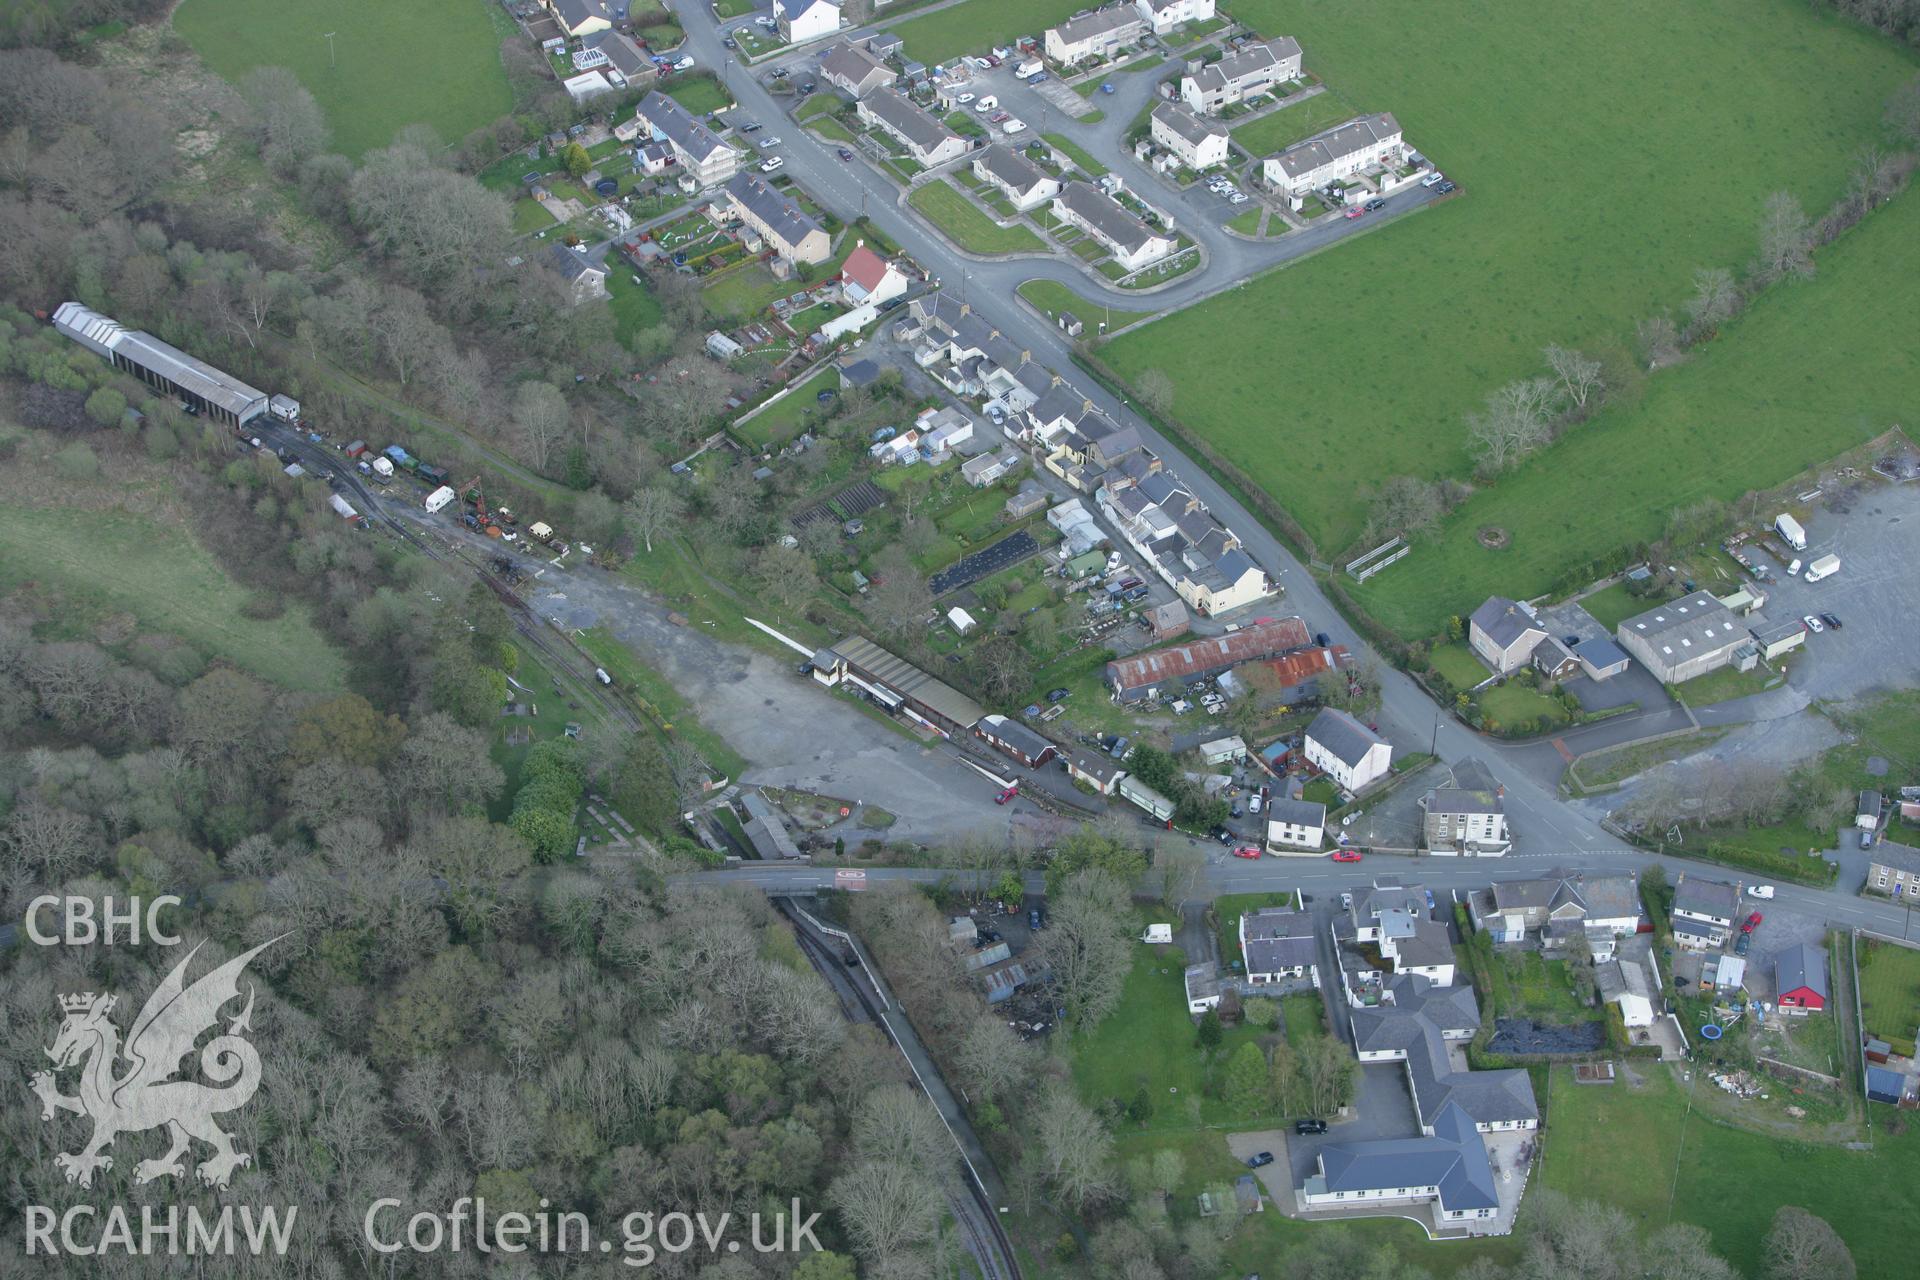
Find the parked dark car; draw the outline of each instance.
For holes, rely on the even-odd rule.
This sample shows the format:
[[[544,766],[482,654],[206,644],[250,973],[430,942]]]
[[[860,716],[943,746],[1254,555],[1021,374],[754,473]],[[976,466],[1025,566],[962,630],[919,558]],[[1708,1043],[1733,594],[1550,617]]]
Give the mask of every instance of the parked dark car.
[[[1456,184],[1451,181],[1445,181],[1435,188],[1436,194],[1443,195],[1450,193],[1456,189]]]
[[[1111,757],[1117,760],[1124,760],[1131,745],[1130,738],[1120,737],[1109,750]]]
[[[1269,1151],[1262,1151],[1246,1159],[1247,1166],[1251,1168],[1260,1168],[1272,1164],[1276,1157]]]
[[[850,149],[843,147],[837,149],[838,158],[844,161],[850,161],[854,158],[854,154]]]
[[[1384,199],[1377,197],[1366,202],[1363,207],[1368,212],[1375,212],[1385,207],[1386,203]]]
[[[1750,949],[1752,941],[1752,934],[1742,933],[1737,938],[1734,949],[1735,954],[1739,956],[1746,956]]]
[[[1327,1122],[1321,1119],[1310,1118],[1297,1120],[1295,1126],[1296,1135],[1312,1135],[1325,1134],[1328,1129]]]
[[[1050,703],[1057,703],[1067,698],[1070,694],[1070,690],[1065,687],[1059,687],[1049,691],[1046,695],[1046,700]]]
[[[1835,614],[1829,612],[1819,615],[1824,623],[1831,629],[1837,630],[1841,629],[1843,625],[1841,621]]]
[[[1321,632],[1315,634],[1314,641],[1317,647],[1326,648],[1330,642],[1328,633]]]
[[[796,671],[798,675],[805,676],[811,676],[814,671],[814,665],[811,661],[803,660],[796,664]]]
[[[1028,917],[1028,926],[1030,930],[1040,930],[1043,926],[1043,913],[1039,907],[1029,908]]]

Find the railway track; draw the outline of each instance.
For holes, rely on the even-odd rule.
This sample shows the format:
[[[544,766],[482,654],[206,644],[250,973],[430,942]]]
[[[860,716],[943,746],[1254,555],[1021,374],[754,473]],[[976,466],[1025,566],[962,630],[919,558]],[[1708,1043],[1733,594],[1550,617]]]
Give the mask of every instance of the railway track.
[[[997,1212],[975,1172],[962,1157],[964,1192],[952,1189],[947,1196],[949,1208],[965,1240],[967,1251],[977,1264],[984,1280],[1022,1280],[1012,1245],[1001,1226]],[[775,908],[790,922],[803,954],[833,989],[849,1021],[879,1026],[893,1037],[876,994],[850,968],[837,949],[818,936],[785,896],[771,896]],[[956,1155],[962,1155],[956,1138]]]

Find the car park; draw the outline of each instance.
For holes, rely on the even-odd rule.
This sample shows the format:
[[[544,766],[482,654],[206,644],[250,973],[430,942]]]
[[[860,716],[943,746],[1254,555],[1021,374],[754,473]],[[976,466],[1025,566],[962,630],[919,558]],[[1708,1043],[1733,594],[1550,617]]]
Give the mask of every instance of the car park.
[[[1359,849],[1342,848],[1334,851],[1330,856],[1332,861],[1339,863],[1357,863],[1362,860],[1363,854]]]
[[[762,172],[773,172],[783,167],[784,162],[781,157],[775,156],[762,163],[759,167]]]
[[[1820,619],[1812,615],[1803,616],[1803,622],[1808,630],[1816,634],[1824,632],[1825,627]]]
[[[1323,1134],[1327,1132],[1328,1126],[1326,1120],[1309,1118],[1296,1121],[1295,1128],[1296,1135],[1302,1136]]]
[[[1233,848],[1232,853],[1235,858],[1252,859],[1257,860],[1261,855],[1260,849],[1256,846],[1242,845]]]
[[[1247,1166],[1251,1168],[1260,1168],[1272,1164],[1275,1158],[1271,1151],[1262,1151],[1246,1159]]]

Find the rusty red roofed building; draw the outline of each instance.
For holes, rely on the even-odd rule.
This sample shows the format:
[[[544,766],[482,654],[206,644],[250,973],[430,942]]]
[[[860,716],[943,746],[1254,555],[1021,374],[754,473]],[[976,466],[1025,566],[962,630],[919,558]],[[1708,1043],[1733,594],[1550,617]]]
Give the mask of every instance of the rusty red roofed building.
[[[850,303],[857,305],[869,302],[879,305],[906,292],[908,282],[901,270],[862,243],[846,259],[841,272],[841,283]]]
[[[1133,655],[1107,663],[1106,678],[1116,702],[1134,702],[1156,694],[1174,694],[1193,682],[1227,671],[1245,663],[1275,658],[1306,647],[1312,642],[1306,624],[1298,617],[1260,621],[1232,633]]]

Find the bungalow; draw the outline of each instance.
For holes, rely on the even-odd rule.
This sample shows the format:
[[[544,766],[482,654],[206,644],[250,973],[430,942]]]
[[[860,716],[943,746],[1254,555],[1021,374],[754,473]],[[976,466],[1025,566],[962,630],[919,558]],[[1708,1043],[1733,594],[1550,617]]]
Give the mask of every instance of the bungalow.
[[[1269,907],[1240,915],[1238,935],[1248,981],[1257,985],[1268,985],[1290,980],[1306,979],[1318,989],[1318,940],[1311,913],[1289,908]]]
[[[1470,646],[1496,675],[1508,675],[1526,665],[1537,645],[1547,638],[1547,631],[1538,622],[1532,610],[1506,597],[1492,596],[1474,611],[1469,620],[1468,637]]]
[[[1108,195],[1085,183],[1076,181],[1067,184],[1053,200],[1051,208],[1055,217],[1086,232],[1109,250],[1115,260],[1129,273],[1168,256],[1175,250],[1176,242],[1171,234],[1154,230]]]
[[[970,485],[978,488],[990,485],[1017,467],[1022,457],[1010,446],[997,453],[981,454],[967,461],[961,468],[961,473]]]
[[[882,257],[860,241],[843,264],[840,277],[842,291],[848,302],[857,305],[868,303],[882,304],[905,293],[908,287],[907,276],[892,262]]]
[[[1777,955],[1775,963],[1776,994],[1778,1005],[1783,1013],[1805,1013],[1825,1010],[1829,998],[1828,959],[1825,949],[1802,943]]]
[[[1216,0],[1135,0],[1135,7],[1154,34],[1163,35],[1188,22],[1201,22],[1211,20],[1216,14]]]
[[[615,15],[605,0],[547,0],[546,6],[562,29],[568,36],[581,37],[610,29],[614,25]]]
[[[893,84],[897,75],[881,58],[867,48],[847,41],[842,41],[830,47],[822,57],[820,65],[823,78],[856,100],[863,98],[875,90]]]
[[[654,140],[664,142],[672,149],[676,161],[700,188],[722,184],[737,172],[741,153],[721,140],[674,99],[654,90],[647,94],[637,107],[637,116],[652,132]]]
[[[606,269],[592,262],[580,248],[556,244],[549,247],[547,262],[568,284],[570,303],[575,306],[590,299],[610,297],[605,285]]]
[[[1063,758],[1063,768],[1072,779],[1090,786],[1100,795],[1112,795],[1119,783],[1127,774],[1121,763],[1102,752],[1073,748]]]
[[[1635,874],[1587,875],[1558,871],[1543,877],[1495,882],[1489,889],[1474,891],[1468,898],[1474,925],[1497,944],[1521,943],[1530,932],[1538,934],[1544,949],[1557,949],[1577,934],[1584,934],[1594,957],[1604,959],[1613,953],[1616,938],[1637,933],[1642,913]]]
[[[834,0],[775,0],[774,6],[777,28],[782,38],[789,44],[801,44],[831,35],[838,31],[842,22],[840,5]]]
[[[891,88],[879,88],[859,102],[856,113],[864,124],[878,127],[901,144],[913,160],[924,168],[933,168],[960,158],[969,149],[967,141],[934,117]]]
[[[1073,18],[1044,32],[1043,46],[1047,58],[1061,66],[1068,67],[1097,57],[1110,58],[1122,48],[1136,41],[1148,31],[1148,20],[1130,6],[1122,4]]]
[[[818,263],[826,260],[831,251],[831,238],[822,226],[784,193],[773,188],[757,174],[745,172],[736,175],[726,184],[726,210],[749,228],[780,257],[790,263]]]
[[[1026,726],[1003,715],[994,714],[982,717],[974,727],[974,732],[977,737],[1029,768],[1037,767],[1054,757],[1057,751],[1056,745]]]
[[[1269,800],[1266,811],[1267,827],[1266,849],[1270,853],[1282,855],[1303,851],[1317,853],[1324,843],[1326,820],[1325,804],[1281,797]]]
[[[1739,909],[1739,890],[1737,885],[1683,873],[1676,881],[1671,919],[1676,945],[1692,950],[1708,950],[1723,946],[1730,934],[1733,920]]]
[[[1636,960],[1614,959],[1595,964],[1595,986],[1603,1002],[1619,1006],[1625,1027],[1630,1028],[1651,1026],[1654,1018],[1652,990],[1644,969]]]
[[[617,87],[632,90],[648,88],[658,79],[659,70],[646,51],[624,32],[606,31],[589,36],[583,43],[589,50],[596,50],[604,56],[609,78],[617,80]]]
[[[1063,186],[1058,179],[1035,164],[1019,151],[1004,145],[986,147],[975,155],[971,167],[974,175],[1002,193],[1017,210],[1026,212],[1055,197]]]
[[[1297,197],[1335,180],[1354,177],[1370,167],[1397,162],[1405,150],[1400,126],[1391,113],[1381,113],[1359,117],[1265,159],[1262,177],[1270,188]]]
[[[1214,114],[1249,97],[1270,92],[1277,86],[1298,78],[1302,68],[1302,49],[1293,37],[1282,36],[1250,45],[1180,78],[1180,97],[1194,111]]]
[[[1203,170],[1226,163],[1229,157],[1229,133],[1225,127],[1216,122],[1202,118],[1178,103],[1163,102],[1155,107],[1151,117],[1151,135],[1153,142],[1174,154],[1188,169]]]
[[[1303,754],[1308,763],[1321,770],[1345,791],[1356,792],[1390,773],[1392,747],[1375,732],[1344,711],[1329,707],[1321,710],[1305,731]]]

